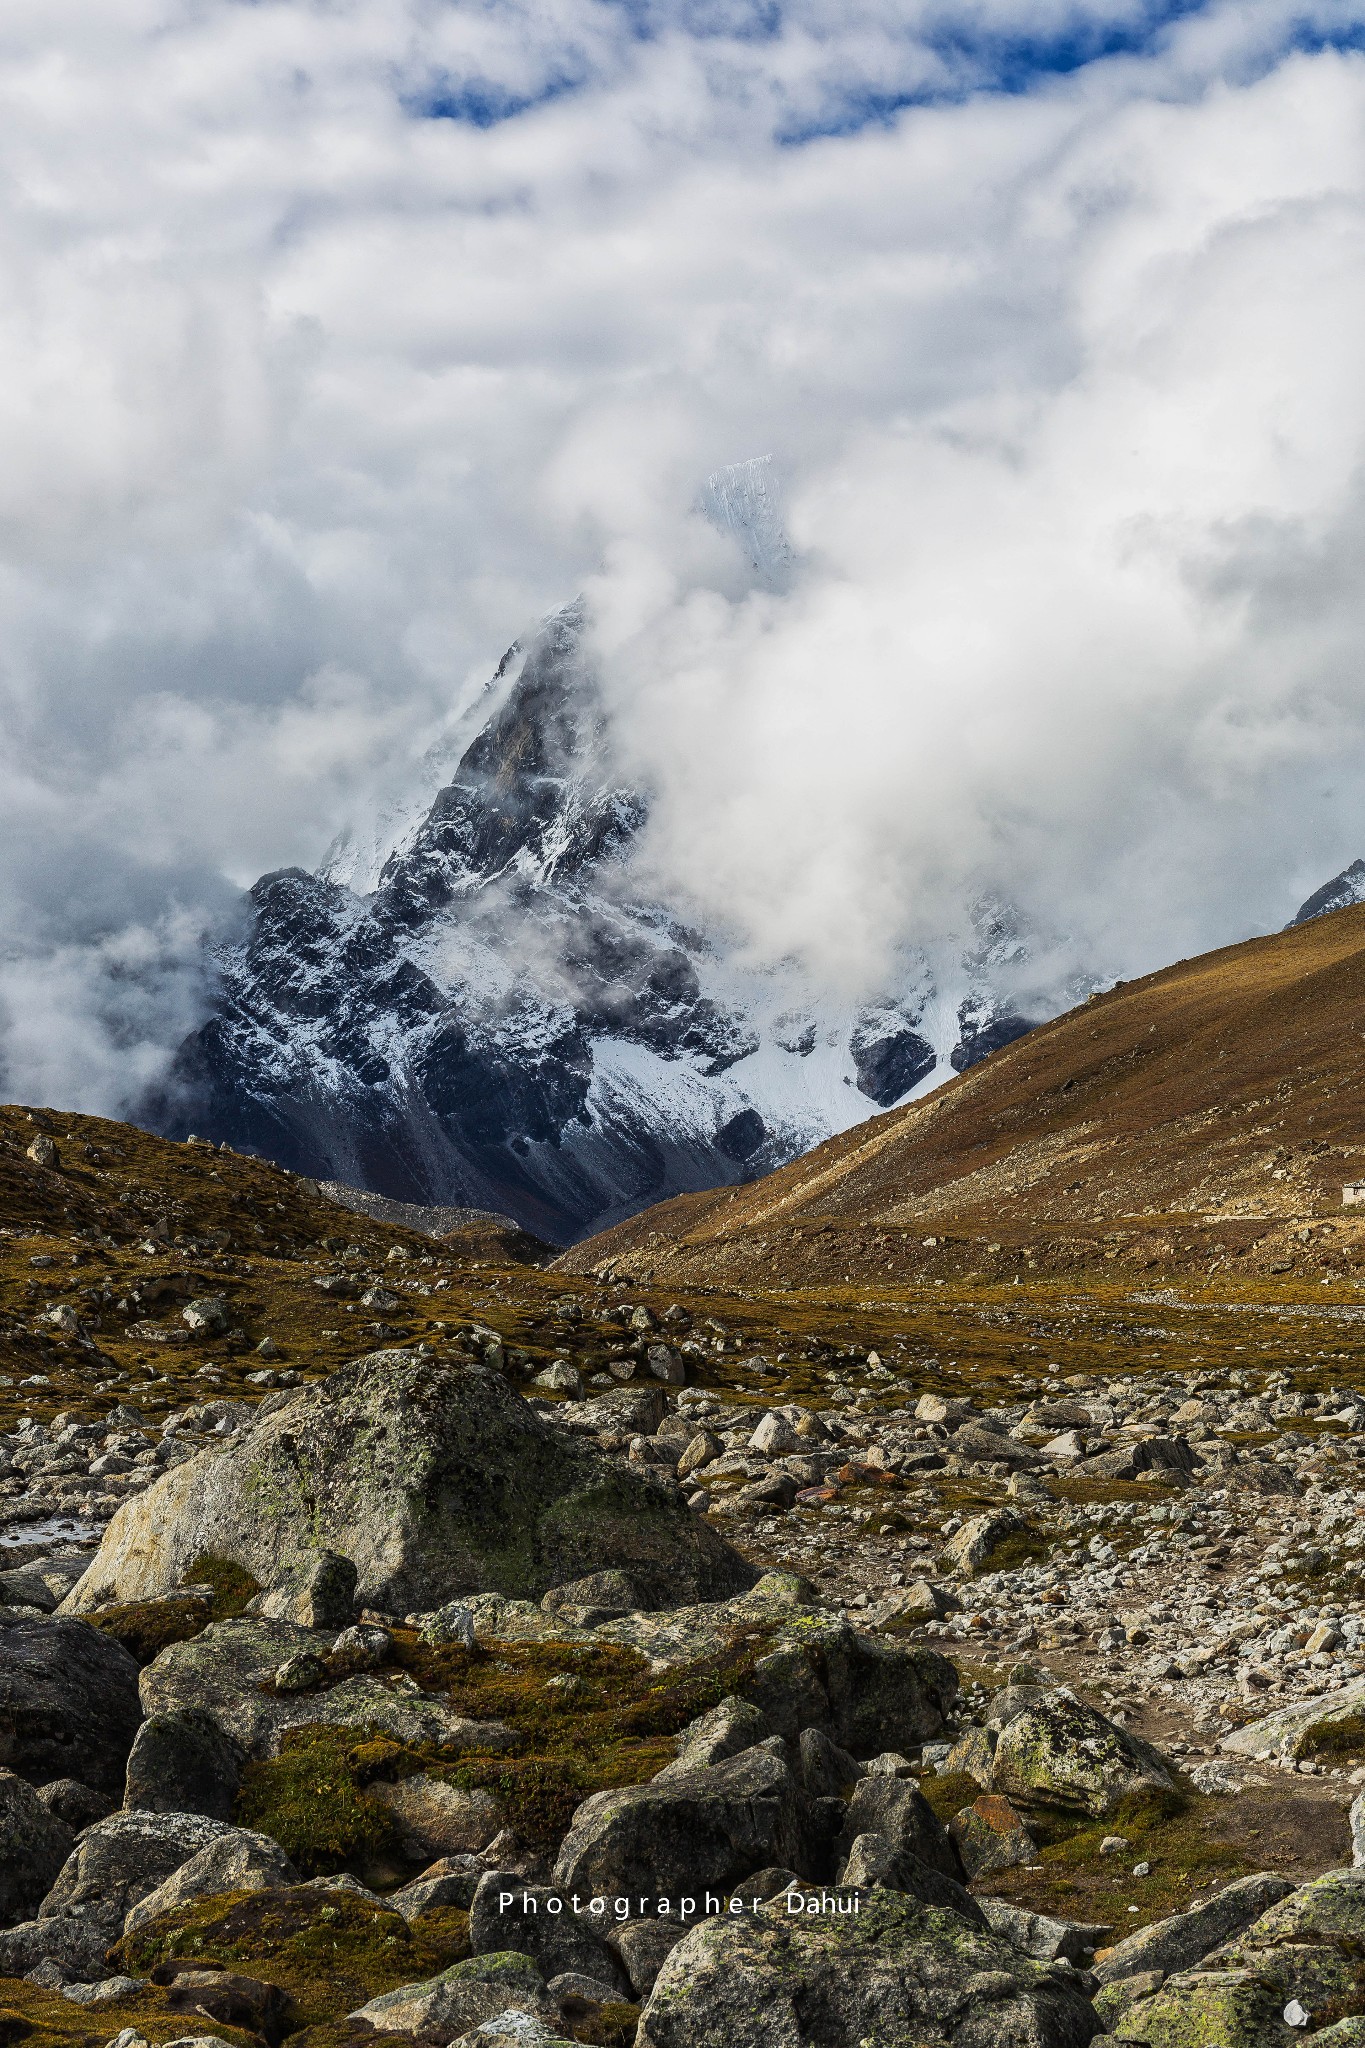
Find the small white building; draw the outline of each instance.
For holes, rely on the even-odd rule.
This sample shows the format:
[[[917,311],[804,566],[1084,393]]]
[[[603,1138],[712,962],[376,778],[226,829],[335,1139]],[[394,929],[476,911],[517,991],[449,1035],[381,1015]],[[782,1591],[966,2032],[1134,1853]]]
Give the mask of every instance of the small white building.
[[[1352,1206],[1365,1205],[1365,1181],[1357,1181],[1344,1184],[1342,1188],[1342,1200],[1343,1206]]]

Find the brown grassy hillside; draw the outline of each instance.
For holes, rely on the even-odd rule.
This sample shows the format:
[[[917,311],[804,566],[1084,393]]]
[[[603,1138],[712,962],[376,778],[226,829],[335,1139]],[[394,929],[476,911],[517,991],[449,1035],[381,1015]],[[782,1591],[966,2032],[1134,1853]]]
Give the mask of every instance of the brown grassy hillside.
[[[748,1188],[677,1198],[566,1253],[561,1269],[703,1284],[882,1282],[891,1276],[1002,1278],[1071,1272],[1105,1263],[1154,1276],[1162,1271],[1365,1276],[1365,1211],[1342,1210],[1341,1184],[1365,1174],[1365,907],[1354,907],[1263,939],[1225,948],[1114,989],[1018,1040],[928,1099],[870,1121]]]

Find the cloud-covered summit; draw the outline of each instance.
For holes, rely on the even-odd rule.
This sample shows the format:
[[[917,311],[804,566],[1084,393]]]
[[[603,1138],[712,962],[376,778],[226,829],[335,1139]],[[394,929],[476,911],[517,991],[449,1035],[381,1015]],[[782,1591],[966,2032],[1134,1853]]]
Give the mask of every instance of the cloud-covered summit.
[[[10,1094],[117,1109],[162,1067],[201,1003],[197,937],[263,869],[318,863],[337,830],[397,800],[426,752],[459,731],[509,637],[586,588],[623,746],[653,793],[647,856],[654,882],[745,929],[754,961],[802,952],[840,989],[875,988],[898,945],[949,928],[992,887],[1122,971],[1269,925],[1359,849],[1363,709],[1359,679],[1365,69],[1345,10],[1259,4],[1178,10],[1029,0],[967,5],[498,4],[112,1],[97,14],[4,7],[0,97],[0,1072]],[[791,573],[764,577],[701,509],[705,478],[771,450]]]

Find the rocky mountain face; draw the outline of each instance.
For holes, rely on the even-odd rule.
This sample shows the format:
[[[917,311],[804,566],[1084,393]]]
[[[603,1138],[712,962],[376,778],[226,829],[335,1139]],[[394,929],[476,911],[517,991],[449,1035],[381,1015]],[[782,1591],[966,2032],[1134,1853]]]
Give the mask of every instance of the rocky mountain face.
[[[1316,891],[1301,905],[1291,924],[1296,925],[1311,921],[1330,912],[1365,902],[1365,860],[1357,859],[1339,874]]]
[[[1030,935],[1012,907],[991,898],[976,905],[970,940],[904,958],[896,987],[864,1007],[832,1005],[796,968],[766,975],[741,968],[725,935],[698,930],[669,905],[640,899],[632,887],[631,852],[648,816],[648,794],[623,783],[613,766],[610,723],[583,650],[584,614],[574,605],[550,620],[527,648],[513,647],[489,685],[482,724],[426,807],[384,821],[368,843],[342,842],[317,874],[294,868],[265,876],[252,888],[245,931],[218,950],[215,1011],[181,1053],[171,1091],[143,1108],[145,1121],[176,1136],[193,1131],[260,1152],[299,1171],[406,1200],[503,1210],[539,1236],[566,1243],[678,1192],[750,1180],[875,1112],[939,1085],[1078,993],[1030,987]],[[708,486],[733,525],[758,536],[765,574],[780,574],[782,552],[762,521],[764,478],[727,475]]]

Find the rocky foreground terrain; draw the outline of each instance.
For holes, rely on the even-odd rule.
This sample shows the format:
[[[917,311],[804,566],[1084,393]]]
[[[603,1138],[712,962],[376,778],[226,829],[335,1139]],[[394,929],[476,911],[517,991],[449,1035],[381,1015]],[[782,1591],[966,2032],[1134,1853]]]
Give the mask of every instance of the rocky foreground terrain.
[[[94,1120],[3,1109],[0,1128],[0,2042],[442,2048],[450,2043],[757,2048],[1081,2047],[1242,2048],[1365,2040],[1365,1648],[1365,1310],[1347,1279],[1115,1276],[1103,1267],[1024,1284],[890,1275],[880,1284],[673,1291],[513,1261],[506,1234],[394,1228],[263,1162]]]

